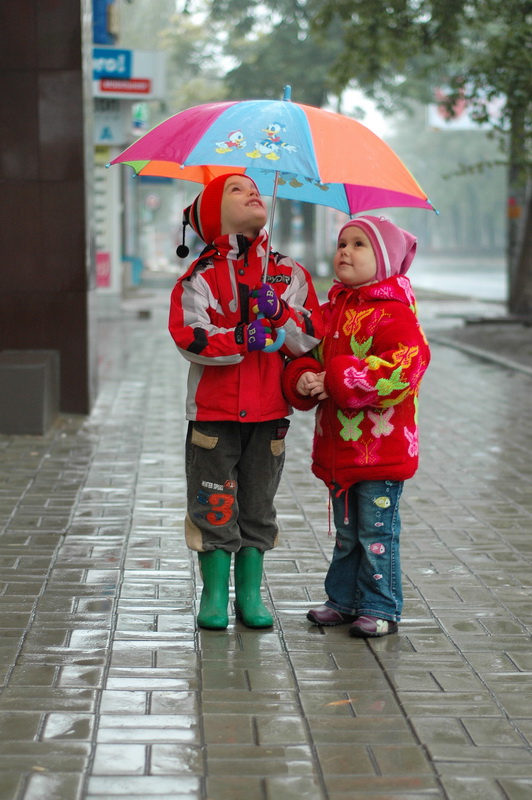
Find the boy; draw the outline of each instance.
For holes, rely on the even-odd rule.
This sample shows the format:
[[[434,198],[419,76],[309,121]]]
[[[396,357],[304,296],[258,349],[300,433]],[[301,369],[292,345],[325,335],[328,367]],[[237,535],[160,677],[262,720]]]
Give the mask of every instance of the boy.
[[[240,174],[225,174],[214,179],[184,212],[184,229],[188,223],[208,246],[175,285],[171,298],[169,329],[182,355],[190,362],[186,411],[189,422],[186,447],[187,505],[185,532],[188,547],[198,552],[203,583],[198,622],[201,628],[226,629],[231,553],[235,553],[235,614],[250,628],[270,627],[274,622],[260,595],[264,552],[276,546],[278,538],[274,501],[284,462],[284,438],[290,425],[286,415],[292,412],[282,394],[281,376],[286,356],[300,356],[318,343],[323,333],[319,304],[309,276],[303,267],[287,257],[273,252],[269,257],[267,283],[262,280],[268,249],[268,238],[264,227],[267,217],[265,205],[252,179]],[[264,352],[275,329],[283,327],[286,337],[280,352]]]
[[[286,399],[299,410],[317,406],[312,471],[329,486],[336,530],[336,542],[325,582],[326,604],[310,610],[306,617],[315,624],[329,626],[351,623],[349,634],[356,637],[378,637],[397,632],[403,604],[399,544],[400,526],[399,503],[404,481],[412,476],[418,467],[417,400],[420,382],[430,360],[429,347],[416,317],[414,296],[406,274],[416,251],[416,238],[384,218],[362,216],[349,221],[340,231],[333,263],[336,279],[323,307],[326,335],[313,358],[308,356],[291,361],[282,377]]]

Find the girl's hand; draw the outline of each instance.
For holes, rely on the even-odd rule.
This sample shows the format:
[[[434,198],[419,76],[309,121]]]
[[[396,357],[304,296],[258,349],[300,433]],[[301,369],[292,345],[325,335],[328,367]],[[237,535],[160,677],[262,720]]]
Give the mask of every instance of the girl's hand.
[[[307,371],[300,376],[296,385],[296,389],[299,394],[303,396],[318,396],[319,400],[325,399],[328,395],[324,392],[324,382],[325,372],[317,373]]]
[[[296,390],[300,395],[305,396],[310,396],[311,388],[314,384],[315,373],[308,371],[303,373],[299,378],[296,385]]]
[[[310,396],[317,396],[319,401],[326,399],[328,395],[325,390],[324,385],[325,375],[325,371],[319,373],[314,373],[313,378],[312,385],[310,388]]]

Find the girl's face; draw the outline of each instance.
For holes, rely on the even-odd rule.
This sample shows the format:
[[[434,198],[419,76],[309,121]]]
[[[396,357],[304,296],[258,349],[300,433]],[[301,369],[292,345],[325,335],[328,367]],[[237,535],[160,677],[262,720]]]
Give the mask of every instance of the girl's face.
[[[365,232],[357,226],[349,226],[341,234],[339,238],[336,252],[333,261],[334,272],[338,280],[348,286],[361,286],[376,282],[376,275],[377,267],[375,255],[371,242]]]
[[[241,233],[251,239],[255,238],[260,230],[265,226],[267,218],[266,207],[253,181],[244,176],[235,175],[229,177],[224,186],[221,204],[221,234]]]

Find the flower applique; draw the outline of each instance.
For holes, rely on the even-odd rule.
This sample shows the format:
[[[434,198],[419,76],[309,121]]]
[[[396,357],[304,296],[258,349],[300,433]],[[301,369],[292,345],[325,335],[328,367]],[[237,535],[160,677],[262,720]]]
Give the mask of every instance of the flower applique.
[[[373,341],[373,337],[371,337],[362,342],[357,341],[354,336],[351,336],[350,345],[352,352],[354,356],[360,359],[364,359],[367,355]]]
[[[408,453],[410,457],[415,457],[418,453],[419,450],[418,445],[418,436],[416,431],[411,431],[405,427],[404,432],[406,438],[409,444],[408,449]]]
[[[362,436],[362,432],[359,427],[359,426],[363,419],[365,413],[361,412],[354,417],[349,417],[343,414],[342,411],[338,410],[337,417],[343,427],[340,432],[341,438],[345,441],[357,441]]]
[[[357,369],[355,366],[344,369],[344,384],[347,388],[352,389],[357,388],[367,392],[373,392],[375,389],[374,385],[367,379],[368,370],[367,366],[361,369]]]
[[[398,276],[397,281],[398,283],[404,291],[410,306],[415,310],[416,306],[416,300],[409,280],[403,276]]]
[[[377,382],[376,387],[380,396],[387,396],[396,391],[401,391],[408,388],[409,384],[400,380],[402,371],[402,367],[399,367],[391,374],[390,378],[382,378]]]
[[[394,408],[390,407],[385,412],[375,412],[368,409],[368,417],[374,424],[371,430],[372,435],[376,437],[387,436],[393,432],[394,426],[390,421],[394,413]]]

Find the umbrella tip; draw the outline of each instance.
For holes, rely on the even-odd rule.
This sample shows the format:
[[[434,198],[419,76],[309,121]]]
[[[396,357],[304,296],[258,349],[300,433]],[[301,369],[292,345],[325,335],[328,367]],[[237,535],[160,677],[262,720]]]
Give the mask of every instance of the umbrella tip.
[[[284,89],[283,101],[291,101],[291,87],[290,85],[286,85],[285,84]]]

